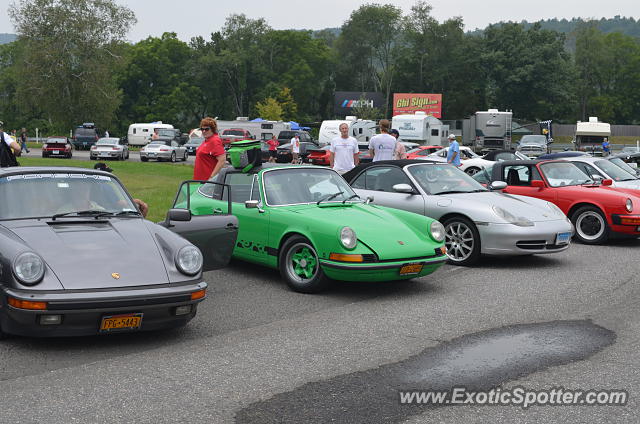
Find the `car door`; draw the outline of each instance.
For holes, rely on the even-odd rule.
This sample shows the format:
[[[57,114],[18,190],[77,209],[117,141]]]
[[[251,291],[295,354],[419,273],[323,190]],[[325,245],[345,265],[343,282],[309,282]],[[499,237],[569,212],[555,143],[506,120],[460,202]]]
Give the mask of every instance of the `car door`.
[[[189,180],[182,183],[175,198],[173,208],[167,213],[167,219],[159,224],[182,236],[199,248],[203,255],[204,262],[202,271],[209,271],[225,267],[230,261],[238,234],[238,218],[231,214],[232,210],[231,202],[227,201],[225,210],[219,209],[216,205],[212,205],[211,214],[199,215],[191,214],[191,201],[196,196],[201,197],[202,193],[213,192],[217,188],[228,189],[228,185],[210,181],[205,182]]]
[[[355,179],[351,184],[358,195],[363,198],[370,196],[374,198],[374,204],[405,210],[424,215],[425,211],[425,206],[424,199],[415,186],[401,168],[394,166],[382,166],[372,166],[368,168]],[[393,186],[397,184],[408,184],[414,189],[414,193],[399,193],[393,190]]]
[[[506,165],[502,167],[502,173],[501,180],[507,182],[507,187],[503,191],[504,193],[521,195],[533,197],[546,200],[553,202],[556,200],[556,191],[549,188],[544,181],[535,165],[531,164],[525,164],[523,165]],[[531,182],[535,180],[543,181],[545,187],[533,187]]]

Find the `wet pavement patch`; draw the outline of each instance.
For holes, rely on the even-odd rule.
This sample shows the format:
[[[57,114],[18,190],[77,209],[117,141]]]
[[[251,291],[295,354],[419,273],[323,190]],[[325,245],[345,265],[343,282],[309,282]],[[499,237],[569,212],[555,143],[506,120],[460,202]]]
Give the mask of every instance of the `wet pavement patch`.
[[[446,390],[462,386],[470,390],[489,390],[506,382],[555,366],[562,365],[587,358],[615,342],[615,333],[588,321],[556,321],[546,323],[515,325],[481,332],[463,336],[428,349],[403,361],[360,372],[338,376],[328,380],[308,383],[290,392],[282,393],[264,401],[253,403],[236,414],[236,423],[318,423],[337,422],[360,423],[383,423],[400,421],[434,406],[416,405],[400,405],[399,390]]]

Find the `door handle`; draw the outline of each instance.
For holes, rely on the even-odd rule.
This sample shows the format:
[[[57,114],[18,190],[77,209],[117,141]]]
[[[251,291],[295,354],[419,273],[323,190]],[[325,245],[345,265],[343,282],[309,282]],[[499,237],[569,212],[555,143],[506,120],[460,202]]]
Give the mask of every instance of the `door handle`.
[[[230,230],[237,230],[238,228],[238,226],[233,223],[228,223],[225,228],[225,229]]]
[[[213,208],[213,213],[216,214],[221,214],[223,213],[221,209],[219,208],[215,208],[214,210]]]

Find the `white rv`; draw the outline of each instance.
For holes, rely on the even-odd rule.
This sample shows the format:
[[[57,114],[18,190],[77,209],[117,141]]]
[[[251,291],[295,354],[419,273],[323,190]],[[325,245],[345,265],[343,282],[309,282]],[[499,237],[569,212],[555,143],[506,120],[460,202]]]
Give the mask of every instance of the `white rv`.
[[[130,125],[128,131],[127,136],[128,144],[134,146],[142,146],[148,144],[155,129],[174,129],[173,125],[169,124],[165,124],[160,121],[156,122],[148,123],[135,123]]]
[[[318,142],[320,146],[328,145],[335,138],[340,136],[339,126],[344,123],[349,124],[349,135],[355,138],[359,144],[368,144],[370,138],[376,134],[376,123],[372,120],[368,120],[358,119],[354,116],[348,116],[343,120],[326,120],[322,122],[320,129]]]
[[[280,132],[291,130],[291,125],[289,122],[277,121],[266,121],[268,120],[254,122],[249,121],[247,117],[237,117],[236,120],[227,121],[221,120],[217,120],[218,132],[222,133],[223,130],[230,129],[238,129],[248,131],[255,140],[268,140],[275,136],[277,138]]]
[[[602,144],[605,138],[611,137],[611,129],[610,124],[599,121],[597,117],[589,117],[589,121],[585,122],[577,121],[576,128],[575,137],[573,141],[576,150],[587,150],[600,153],[602,152]]]
[[[398,130],[401,141],[415,142],[424,145],[441,145],[446,146],[449,133],[449,125],[444,125],[439,119],[418,110],[415,114],[403,114],[397,115],[392,118],[392,128]]]

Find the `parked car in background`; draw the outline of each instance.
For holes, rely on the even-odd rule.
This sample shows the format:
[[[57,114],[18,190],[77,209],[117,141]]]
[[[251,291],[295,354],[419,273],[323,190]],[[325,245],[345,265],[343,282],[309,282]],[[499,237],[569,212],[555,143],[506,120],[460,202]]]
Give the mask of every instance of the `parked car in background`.
[[[418,146],[414,148],[407,150],[407,159],[418,159],[422,157],[427,156],[443,148],[441,145],[433,145],[431,146]]]
[[[204,139],[203,137],[190,137],[186,144],[184,144],[185,149],[186,148],[189,155],[195,155],[196,153],[197,148],[203,143]]]
[[[303,162],[308,162],[307,157],[312,150],[316,150],[320,147],[317,141],[309,139],[306,139],[304,142],[301,137],[300,142],[300,157]],[[280,163],[290,163],[293,159],[291,151],[291,142],[287,142],[282,144],[277,148],[277,152],[276,161]]]
[[[313,140],[311,136],[307,131],[299,130],[285,130],[278,133],[277,139],[280,145],[282,145],[290,143],[292,138],[296,135],[298,135],[301,143],[305,142],[306,143],[312,142],[316,145],[319,145],[319,142]]]
[[[429,162],[418,160],[392,160],[360,165],[343,175],[358,195],[363,198],[372,196],[375,204],[396,208],[438,219],[445,227],[445,243],[450,262],[457,265],[471,265],[477,263],[481,254],[496,255],[516,255],[545,254],[559,252],[568,248],[572,234],[572,225],[563,212],[549,202],[528,197],[506,195],[496,190],[507,185],[498,182],[488,190],[470,176],[451,164]]]
[[[571,157],[589,157],[593,156],[586,152],[576,151],[570,151],[566,150],[568,151],[557,152],[545,154],[538,157],[537,159],[542,160],[552,160],[563,159]]]
[[[57,136],[52,136],[47,138],[46,142],[42,146],[42,158],[53,157],[57,157],[72,158],[72,146],[67,137]]]
[[[202,272],[224,267],[229,260],[235,242],[237,219],[229,214],[205,214],[196,218],[181,216],[179,221],[166,220],[167,228],[144,219],[129,194],[113,174],[99,170],[70,167],[13,167],[0,169],[0,198],[12,200],[0,203],[0,267],[2,271],[0,289],[0,338],[8,334],[36,337],[74,336],[168,329],[185,325],[196,315],[198,303],[205,299],[207,284],[202,277]],[[194,244],[179,235],[193,239]]]
[[[178,160],[186,161],[188,157],[187,149],[183,146],[179,145],[177,141],[173,140],[169,141],[159,140],[155,140],[143,147],[141,149],[139,153],[141,161],[146,162],[151,159],[159,161],[168,161],[175,162]]]
[[[535,197],[553,203],[561,209],[573,223],[575,230],[575,237],[580,241],[587,244],[603,244],[614,235],[636,237],[640,236],[640,198],[631,190],[611,188],[612,180],[608,179],[596,182],[573,163],[566,161],[506,161],[495,163],[491,170],[491,181],[503,181],[507,183],[504,193]]]
[[[543,154],[550,153],[550,147],[548,143],[547,137],[544,135],[524,135],[518,143],[516,150],[530,157],[535,157],[539,156]]]
[[[330,165],[330,146],[328,145],[313,150],[309,150],[307,158],[308,162],[317,165],[322,165],[326,166]]]
[[[640,181],[635,172],[629,172],[614,163],[607,158],[599,157],[582,156],[578,157],[571,157],[563,159],[569,161],[575,165],[593,180],[602,179],[600,180],[608,179],[612,180],[612,187],[629,189],[634,190],[640,190]]]
[[[368,282],[403,280],[431,274],[446,261],[443,226],[436,220],[400,210],[371,205],[359,198],[341,176],[332,169],[310,166],[293,166],[273,164],[264,164],[246,173],[230,167],[223,168],[213,181],[230,185],[233,213],[239,219],[239,235],[233,254],[235,258],[255,263],[280,270],[282,277],[293,290],[308,293],[325,289],[331,280]],[[181,191],[173,207],[187,209],[186,216],[197,216],[228,208],[229,190],[219,186],[194,186],[190,189]],[[389,242],[389,234],[393,234],[393,242]]]
[[[107,138],[100,138],[90,150],[90,160],[103,159],[125,160],[129,158],[129,151],[128,146],[122,139],[113,137]]]
[[[625,146],[621,151],[621,153],[631,154],[632,153],[640,153],[640,148],[636,146]]]
[[[88,150],[93,145],[94,145],[99,138],[99,134],[96,128],[94,123],[83,123],[83,124],[74,129],[72,140],[73,147],[79,150]]]
[[[235,141],[248,140],[256,138],[251,135],[250,131],[243,129],[233,128],[231,129],[225,129],[220,133],[220,137],[224,145],[228,145]]]

